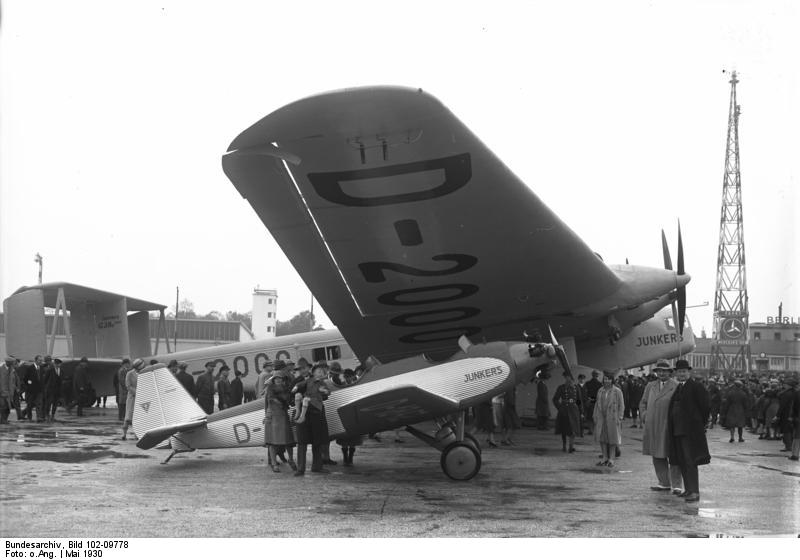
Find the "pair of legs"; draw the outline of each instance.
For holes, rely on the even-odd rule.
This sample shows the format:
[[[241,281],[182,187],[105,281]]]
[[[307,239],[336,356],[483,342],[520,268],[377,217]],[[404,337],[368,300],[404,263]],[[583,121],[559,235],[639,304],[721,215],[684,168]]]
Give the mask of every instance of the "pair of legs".
[[[686,497],[699,497],[699,478],[698,467],[692,458],[689,442],[687,437],[677,436],[674,439],[674,447],[677,453],[676,461],[680,467],[681,473],[683,479],[685,492]]]
[[[341,446],[343,458],[343,462],[345,466],[353,466],[353,458],[356,448],[355,446],[345,446]]]
[[[601,451],[601,464],[605,464],[609,466],[613,466],[613,460],[617,453],[617,445],[612,443],[602,442],[600,443]]]
[[[126,440],[128,431],[131,428],[132,424],[131,420],[126,419],[123,424],[123,431],[122,440]],[[133,438],[134,439],[138,439],[136,435],[134,433]]]
[[[567,452],[567,441],[569,444],[569,451],[570,453],[575,451],[574,446],[575,435],[568,435],[563,433],[561,434],[562,442],[562,450]]]
[[[268,444],[268,463],[274,472],[280,472],[276,455],[284,450],[286,450],[288,454],[288,463],[295,472],[298,468],[294,461],[293,455],[294,447],[284,445]]]
[[[58,401],[58,397],[48,397],[45,401],[44,409],[47,420],[51,422],[55,420],[55,414],[57,407]]]
[[[670,464],[667,458],[661,458],[653,457],[652,459],[654,468],[658,481],[659,486],[666,488],[670,488],[674,490],[683,490],[681,470],[679,465]]]
[[[743,435],[743,428],[741,427],[736,428],[732,427],[730,429],[730,438],[729,442],[734,442],[734,429],[738,430],[738,437],[740,442],[744,442]]]

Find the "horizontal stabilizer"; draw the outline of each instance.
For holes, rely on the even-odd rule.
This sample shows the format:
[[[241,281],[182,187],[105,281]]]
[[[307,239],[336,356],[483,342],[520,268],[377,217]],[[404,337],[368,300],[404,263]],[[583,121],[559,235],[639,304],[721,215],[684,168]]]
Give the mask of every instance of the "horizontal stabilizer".
[[[178,432],[183,432],[202,427],[206,425],[206,418],[198,420],[154,429],[148,431],[142,435],[136,444],[140,449],[149,449],[156,446],[167,438]]]
[[[458,410],[458,403],[413,386],[395,388],[375,394],[369,395],[340,407],[338,413],[346,431],[353,434],[378,432],[450,414]]]

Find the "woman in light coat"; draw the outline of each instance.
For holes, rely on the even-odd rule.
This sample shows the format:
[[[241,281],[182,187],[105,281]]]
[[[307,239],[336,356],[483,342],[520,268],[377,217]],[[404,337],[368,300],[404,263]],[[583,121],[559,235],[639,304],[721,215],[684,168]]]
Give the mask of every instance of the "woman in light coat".
[[[595,440],[601,444],[602,460],[596,465],[614,467],[613,459],[614,453],[621,444],[621,423],[624,412],[624,399],[621,389],[613,384],[613,372],[604,372],[603,387],[599,389],[594,409],[593,419],[595,426]]]

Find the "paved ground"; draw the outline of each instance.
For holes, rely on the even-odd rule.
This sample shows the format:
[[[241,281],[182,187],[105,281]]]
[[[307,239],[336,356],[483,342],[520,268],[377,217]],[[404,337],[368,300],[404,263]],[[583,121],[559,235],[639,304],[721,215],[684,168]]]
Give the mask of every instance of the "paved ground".
[[[800,531],[800,464],[788,461],[778,442],[759,441],[751,434],[745,443],[728,444],[728,434],[719,428],[708,434],[713,464],[701,468],[701,502],[690,505],[677,498],[648,490],[654,480],[650,458],[641,455],[641,430],[626,427],[622,456],[613,470],[597,467],[597,449],[590,436],[578,441],[576,454],[562,453],[560,436],[526,427],[518,432],[515,447],[484,448],[482,472],[470,482],[451,482],[440,470],[439,453],[406,434],[404,443],[367,441],[356,453],[354,468],[332,467],[330,475],[308,474],[303,478],[292,477],[288,467],[280,475],[267,471],[263,448],[212,450],[180,455],[164,466],[165,451],[142,451],[131,441],[121,441],[116,408],[94,409],[84,419],[64,413],[56,424],[18,423],[0,426],[0,474],[2,479],[0,535],[19,537],[227,537],[372,537],[600,537],[797,536]],[[338,447],[331,444],[333,459],[340,459]]]

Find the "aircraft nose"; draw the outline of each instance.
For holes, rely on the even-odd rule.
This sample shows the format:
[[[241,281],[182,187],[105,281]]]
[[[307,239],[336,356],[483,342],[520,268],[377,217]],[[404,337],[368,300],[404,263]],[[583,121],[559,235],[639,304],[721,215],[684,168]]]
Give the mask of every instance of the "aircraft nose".
[[[691,279],[691,275],[685,273],[681,275],[676,275],[677,286],[679,287],[683,287],[685,286],[689,283]]]

